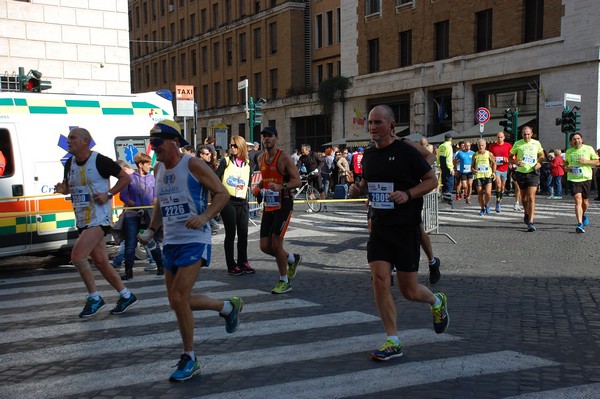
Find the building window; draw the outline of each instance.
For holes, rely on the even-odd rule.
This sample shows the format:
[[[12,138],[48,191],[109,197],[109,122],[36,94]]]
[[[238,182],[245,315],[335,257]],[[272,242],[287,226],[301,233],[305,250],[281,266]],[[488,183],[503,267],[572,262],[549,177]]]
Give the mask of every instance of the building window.
[[[202,105],[204,110],[208,109],[208,85],[206,84],[202,86]]]
[[[150,69],[149,65],[146,65],[144,68],[144,73],[146,86],[144,87],[150,87]]]
[[[257,99],[261,97],[262,80],[262,76],[261,73],[255,73],[254,76],[254,91]]]
[[[260,0],[255,0],[255,13],[259,13],[260,11]]]
[[[323,40],[322,19],[322,14],[321,16],[320,14],[316,16],[316,48],[322,48],[323,46]]]
[[[176,35],[175,27],[175,23],[170,23],[170,34],[171,44],[175,44],[177,42]]]
[[[369,15],[377,13],[381,13],[381,0],[366,0],[366,15]]]
[[[404,31],[399,33],[399,66],[404,67],[412,65],[412,30]]]
[[[227,38],[226,41],[226,66],[230,66],[232,65],[233,49],[232,38]]]
[[[226,24],[230,24],[232,20],[231,11],[232,9],[231,0],[226,0],[225,3],[224,7],[225,9],[225,22]]]
[[[153,76],[153,80],[152,83],[154,87],[158,86],[158,63],[154,61],[152,71]]]
[[[543,39],[543,24],[544,2],[543,0],[524,0],[525,16],[525,25],[524,40],[526,43]]]
[[[376,39],[372,39],[368,41],[368,73],[373,73],[379,71],[379,40],[377,37]]]
[[[238,132],[239,136],[246,138],[246,124],[244,123],[242,123],[238,125]]]
[[[326,41],[327,39],[327,45],[329,46],[333,45],[333,12],[329,10],[326,14],[326,22],[327,30],[326,35],[327,33]]]
[[[166,4],[165,0],[160,0],[160,15],[163,16],[165,15],[166,9]]]
[[[179,30],[179,38],[182,42],[185,38],[185,19],[181,18],[179,22],[180,25]]]
[[[339,43],[341,42],[341,11],[339,7],[336,11],[337,24],[336,25],[336,42]]]
[[[396,0],[396,5],[398,6],[406,4],[410,4],[413,3],[413,0]]]
[[[240,62],[246,62],[247,60],[246,47],[246,33],[241,33],[239,36],[239,42],[240,58]]]
[[[202,72],[205,73],[208,71],[208,66],[207,68],[208,62],[208,51],[207,46],[203,46],[201,49],[202,65]]]
[[[161,48],[163,48],[166,46],[167,42],[166,33],[166,29],[165,27],[161,27],[160,32]]]
[[[277,51],[277,24],[278,23],[274,22],[269,25],[269,29],[270,49],[270,53],[274,55]]]
[[[167,70],[168,72],[167,65],[167,61],[166,59],[162,59],[161,62],[161,68],[162,82],[163,84],[167,83]]]
[[[476,13],[476,52],[481,52],[493,49],[492,48],[492,9],[488,9]]]
[[[214,30],[215,29],[219,26],[218,17],[219,19],[218,3],[214,3],[216,4],[213,4],[212,15],[212,22],[211,26]]]
[[[213,61],[213,66],[214,70],[218,70],[220,66],[220,44],[219,42],[215,42],[214,44],[213,42],[213,55],[212,53]]]
[[[197,74],[197,52],[196,50],[192,50],[191,52],[190,63],[191,74],[192,76],[196,76]]]
[[[254,57],[257,58],[261,58],[262,53],[261,46],[261,28],[257,28],[253,30],[254,34]]]
[[[157,51],[157,44],[158,40],[157,37],[157,33],[158,32],[154,31],[152,33],[152,38],[153,44],[152,42],[153,47],[153,51]]]
[[[231,106],[233,101],[233,81],[232,79],[228,79],[226,82],[226,105]]]
[[[270,98],[272,99],[276,99],[278,94],[277,95],[278,87],[278,76],[277,69],[274,69],[270,70],[270,85],[271,89]]]
[[[152,21],[156,20],[157,19],[156,6],[156,0],[152,0],[151,5]]]
[[[220,106],[220,82],[215,82],[214,85],[214,106],[215,108],[219,108]]]
[[[187,62],[186,61],[186,55],[187,54],[183,53],[181,54],[180,55],[180,78],[185,79],[186,77]]]
[[[201,11],[200,20],[200,33],[205,33],[207,28],[207,18],[206,9],[202,9]]]
[[[435,59],[438,60],[445,59],[449,57],[449,21],[447,20],[435,24]]]
[[[173,56],[171,58],[171,64],[170,68],[171,74],[171,79],[172,81],[176,81],[177,80],[176,71],[176,58],[177,57]]]
[[[143,4],[143,18],[144,24],[148,24],[148,5],[145,1]]]
[[[239,16],[241,18],[245,16],[245,4],[246,0],[238,0],[238,4]]]
[[[238,90],[238,103],[244,104],[246,100],[245,97],[245,91],[243,90]],[[244,81],[246,78],[245,74],[238,79],[238,82]]]
[[[190,15],[190,37],[195,37],[196,35],[196,17],[194,13]]]
[[[317,83],[319,84],[324,81],[323,68],[323,64],[322,66],[321,64],[317,66]]]
[[[147,34],[145,35],[144,36],[144,40],[145,54],[148,54],[149,52],[149,38]]]

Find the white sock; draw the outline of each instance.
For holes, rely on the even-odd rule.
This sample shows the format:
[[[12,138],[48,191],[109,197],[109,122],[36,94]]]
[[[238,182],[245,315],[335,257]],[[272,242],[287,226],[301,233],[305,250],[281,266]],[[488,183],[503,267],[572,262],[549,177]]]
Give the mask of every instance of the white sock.
[[[399,344],[399,337],[397,336],[388,336],[388,339],[392,340],[395,344],[397,347]]]
[[[435,256],[430,262],[429,260],[429,265],[434,265],[435,263]]]
[[[184,353],[189,355],[192,361],[195,361],[195,355],[194,351],[190,351],[188,352],[184,352]]]
[[[290,253],[288,253],[288,264],[291,264],[295,262],[295,259],[294,254]]]
[[[287,283],[289,282],[287,275],[283,275],[285,276],[280,276],[280,281],[283,281]]]
[[[93,299],[94,301],[98,301],[100,298],[100,296],[98,292],[96,290],[95,292],[89,293],[88,296],[89,297]]]
[[[119,291],[119,295],[123,298],[125,299],[129,299],[131,296],[131,295],[130,291],[126,288],[125,288],[121,291]]]
[[[439,297],[435,295],[434,295],[436,299],[436,302],[432,305],[430,306],[435,307],[439,305],[440,305],[441,301]]]
[[[226,316],[230,314],[233,309],[233,306],[230,301],[224,301],[224,303],[223,307],[219,313],[224,316]]]

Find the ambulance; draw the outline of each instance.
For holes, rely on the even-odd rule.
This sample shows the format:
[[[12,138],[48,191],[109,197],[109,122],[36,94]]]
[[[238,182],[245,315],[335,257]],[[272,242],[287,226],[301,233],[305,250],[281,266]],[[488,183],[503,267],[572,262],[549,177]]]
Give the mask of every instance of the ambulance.
[[[71,155],[67,149],[67,135],[73,127],[85,127],[92,135],[92,149],[113,159],[125,161],[135,169],[133,158],[138,152],[149,153],[148,134],[154,124],[165,119],[173,119],[172,95],[167,89],[158,92],[119,96],[104,96],[10,92],[0,92],[0,149],[6,160],[5,170],[0,177],[0,258],[9,256],[46,254],[71,248],[77,237],[74,214],[69,196],[53,194],[55,184],[63,180],[64,164]]]

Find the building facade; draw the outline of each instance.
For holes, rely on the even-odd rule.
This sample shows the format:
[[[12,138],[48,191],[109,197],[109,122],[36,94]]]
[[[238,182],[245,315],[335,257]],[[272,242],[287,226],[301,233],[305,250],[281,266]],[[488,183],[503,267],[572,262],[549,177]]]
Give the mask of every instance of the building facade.
[[[25,68],[25,74],[30,70],[41,71],[44,80],[52,81],[52,92],[87,94],[131,94],[129,51],[128,11],[127,4],[122,0],[82,0],[65,2],[45,0],[18,1],[14,0],[0,0],[0,73],[10,76],[18,73],[19,67]]]
[[[521,123],[532,124],[545,148],[565,147],[565,137],[554,123],[561,113],[565,93],[580,94],[582,103],[566,103],[581,106],[581,128],[588,143],[594,146],[598,144],[599,35],[592,27],[600,15],[600,3],[592,0],[507,0],[503,1],[435,0],[346,0],[342,1],[226,0],[130,0],[130,9],[132,85],[134,91],[147,91],[182,84],[194,85],[198,110],[198,136],[202,138],[211,133],[211,126],[226,125],[230,134],[239,134],[247,138],[256,137],[256,132],[249,132],[246,121],[244,92],[237,90],[237,82],[248,79],[250,96],[266,98],[262,123],[278,127],[283,145],[289,149],[307,142],[318,149],[323,143],[348,137],[365,137],[367,124],[359,123],[373,106],[383,103],[391,105],[402,131],[432,136],[451,130],[479,135],[479,127],[475,120],[475,110],[480,107],[489,108],[492,119],[483,133],[494,134],[506,109],[518,110]],[[337,97],[331,114],[324,115],[318,92],[319,83],[339,75],[348,78],[351,86]]]

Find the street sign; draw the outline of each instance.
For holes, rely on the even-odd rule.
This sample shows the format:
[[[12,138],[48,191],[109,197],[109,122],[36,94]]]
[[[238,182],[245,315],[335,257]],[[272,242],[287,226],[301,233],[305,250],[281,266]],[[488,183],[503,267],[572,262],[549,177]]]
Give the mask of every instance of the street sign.
[[[487,108],[483,107],[481,107],[476,110],[475,117],[476,121],[481,124],[484,124],[490,120],[490,112]]]
[[[559,100],[555,101],[546,101],[545,104],[545,108],[556,108],[561,107],[563,106],[563,102]]]
[[[176,85],[176,112],[177,116],[182,117],[194,117],[194,86],[190,85]]]
[[[564,96],[565,101],[577,102],[581,102],[581,95],[577,94],[573,94],[565,93]]]

